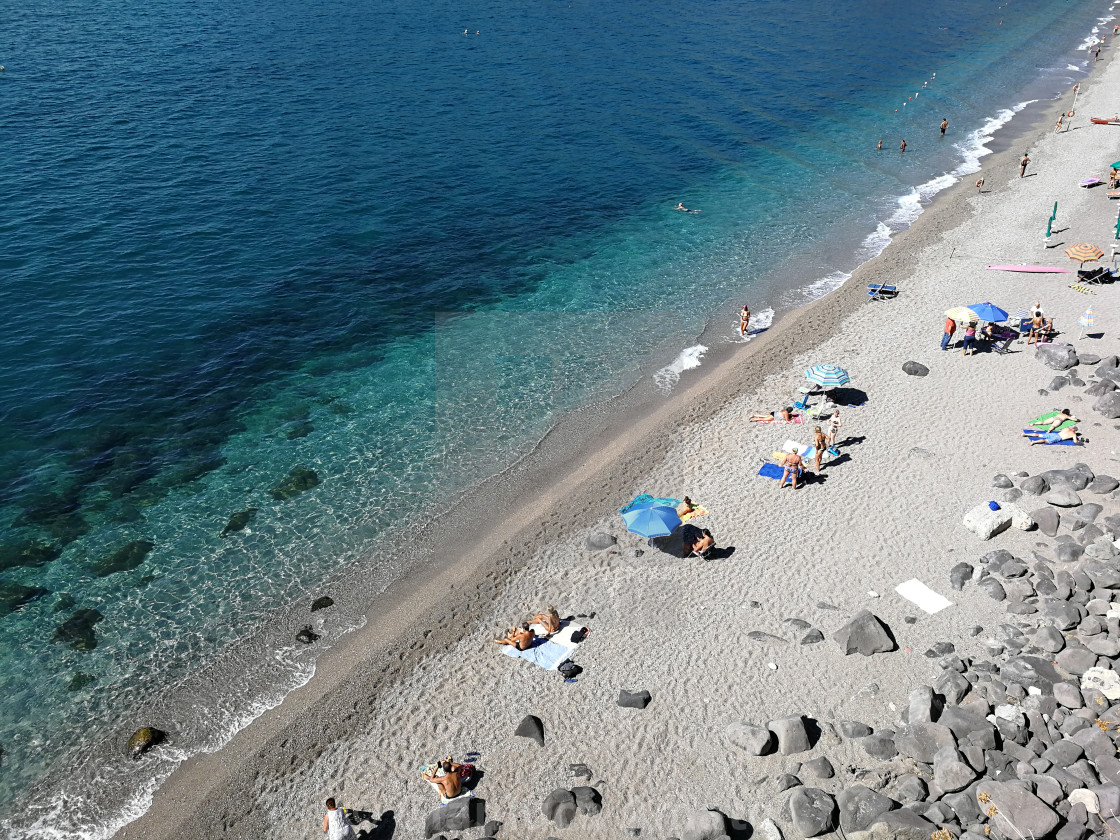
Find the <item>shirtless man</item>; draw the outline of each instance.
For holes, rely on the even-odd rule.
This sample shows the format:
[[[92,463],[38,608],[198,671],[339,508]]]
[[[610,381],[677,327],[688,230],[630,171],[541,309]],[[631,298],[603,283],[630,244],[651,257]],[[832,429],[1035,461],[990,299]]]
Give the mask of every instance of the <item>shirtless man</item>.
[[[714,538],[709,530],[705,529],[701,532],[701,536],[691,545],[691,552],[703,555],[715,546]]]
[[[940,125],[940,134],[942,137],[945,135],[948,125],[948,120],[944,118],[943,119]]]
[[[510,645],[521,651],[527,650],[535,639],[535,635],[528,625],[524,624],[521,628],[516,627],[510,628],[505,637],[494,639],[493,642],[502,645]]]
[[[554,606],[549,605],[544,612],[534,615],[529,622],[531,624],[539,624],[543,626],[546,636],[550,636],[559,631],[561,620]]]
[[[1025,175],[1025,171],[1027,167],[1030,162],[1029,156],[1025,152],[1020,162],[1020,178],[1023,178]]]
[[[1032,434],[1024,433],[1024,436],[1029,438],[1031,442],[1030,445],[1047,444],[1051,444],[1066,440],[1071,440],[1075,442],[1080,442],[1080,436],[1076,425],[1057,431],[1049,431]]]
[[[454,763],[450,756],[437,763],[433,769],[422,774],[422,778],[437,787],[442,798],[449,800],[459,796],[462,791],[462,783],[460,773],[461,764]]]
[[[903,153],[906,151],[907,145],[906,141],[904,139],[901,141],[900,148],[900,152]]]
[[[793,489],[797,489],[797,480],[802,464],[802,457],[796,453],[789,453],[784,460],[784,468],[782,477],[779,483],[779,489],[786,486],[787,479],[792,478],[792,483]]]

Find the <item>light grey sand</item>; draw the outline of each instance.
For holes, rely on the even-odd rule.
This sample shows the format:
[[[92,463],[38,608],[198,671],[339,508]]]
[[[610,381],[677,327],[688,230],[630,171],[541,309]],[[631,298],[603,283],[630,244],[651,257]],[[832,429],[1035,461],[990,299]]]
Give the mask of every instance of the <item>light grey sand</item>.
[[[969,636],[969,626],[993,627],[1006,617],[1003,608],[973,588],[951,593],[947,570],[996,546],[1029,546],[1031,536],[1014,533],[984,545],[960,526],[966,509],[995,496],[989,481],[996,472],[1041,470],[1089,459],[1103,472],[1117,447],[1118,433],[1075,391],[1038,396],[1053,375],[1018,343],[1013,354],[941,352],[938,346],[945,308],[988,300],[1014,312],[1038,299],[1079,349],[1105,356],[1118,350],[1116,289],[1085,297],[1069,290],[1070,275],[1023,275],[984,271],[989,263],[1069,264],[1061,249],[1076,242],[1111,243],[1117,204],[1076,184],[1120,156],[1120,129],[1090,126],[1080,117],[1066,134],[1043,133],[1029,144],[1032,177],[1018,179],[1019,148],[985,160],[986,193],[969,184],[953,189],[840,291],[796,313],[697,384],[684,379],[666,408],[589,452],[560,480],[492,519],[490,542],[444,548],[456,562],[433,584],[414,577],[401,583],[385,611],[322,659],[316,678],[212,755],[190,760],[161,789],[150,812],[118,837],[304,837],[317,832],[326,795],[375,814],[394,810],[398,837],[422,837],[424,816],[439,803],[416,769],[439,755],[479,751],[485,775],[477,791],[506,835],[531,840],[561,833],[541,816],[540,803],[553,788],[574,786],[568,763],[586,762],[605,801],[600,817],[578,817],[569,833],[579,837],[674,836],[688,812],[710,805],[738,818],[780,817],[773,776],[794,766],[794,757],[746,758],[724,735],[728,724],[804,713],[826,721],[855,718],[876,727],[894,724],[912,686],[930,681],[935,664],[922,653],[937,641],[951,640],[962,655],[980,655],[985,635]],[[789,438],[809,442],[811,426],[761,426],[745,422],[752,410],[788,404],[807,367],[820,361],[841,364],[869,399],[863,407],[843,409],[842,461],[825,467],[825,481],[795,491],[756,476],[761,459]],[[614,511],[638,492],[692,497],[712,511],[700,520],[734,555],[708,562],[664,556],[624,532]],[[488,640],[504,626],[550,602],[564,614],[595,612],[591,634],[574,659],[586,669],[575,684],[505,656]],[[868,658],[843,656],[828,634],[865,605],[885,620],[897,635],[900,651]],[[1028,419],[1066,403],[1087,420],[1088,448],[1028,447],[1019,434]],[[1078,114],[1110,112],[1120,90],[1120,66],[1110,61],[1082,91]],[[893,593],[894,585],[916,577],[956,603],[931,617]],[[545,747],[511,735],[524,714],[537,714],[545,723]],[[1091,302],[1104,338],[1077,341],[1076,318]],[[642,712],[616,706],[619,689],[649,689],[654,701]],[[865,283],[884,281],[902,287],[896,301],[865,304]],[[867,763],[862,751],[848,743],[824,745],[834,765]],[[803,619],[824,632],[827,641],[803,647],[788,618]],[[618,536],[617,550],[592,554],[583,543],[596,530]],[[1054,199],[1061,204],[1052,250],[1041,239]],[[931,367],[927,378],[907,377],[900,366],[910,358]],[[761,642],[747,636],[755,629],[782,638]]]

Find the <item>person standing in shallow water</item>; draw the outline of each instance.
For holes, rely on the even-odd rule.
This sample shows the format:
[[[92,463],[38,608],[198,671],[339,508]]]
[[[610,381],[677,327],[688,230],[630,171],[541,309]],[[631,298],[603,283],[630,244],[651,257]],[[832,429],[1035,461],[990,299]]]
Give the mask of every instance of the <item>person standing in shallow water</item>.
[[[877,150],[882,150],[882,142],[881,138],[878,142],[877,146]]]
[[[907,145],[906,141],[904,139],[901,141],[900,148],[900,153],[904,153],[906,151]]]
[[[944,117],[940,125],[940,136],[945,136],[948,125],[948,120]]]
[[[744,304],[740,313],[740,321],[739,325],[741,337],[745,336],[748,329],[751,315],[748,305]]]

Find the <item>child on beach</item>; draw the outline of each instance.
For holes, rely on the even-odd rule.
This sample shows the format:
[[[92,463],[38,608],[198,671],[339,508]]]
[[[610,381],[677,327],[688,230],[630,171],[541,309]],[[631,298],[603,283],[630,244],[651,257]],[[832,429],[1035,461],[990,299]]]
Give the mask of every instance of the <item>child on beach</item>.
[[[342,808],[337,807],[334,797],[326,799],[327,812],[323,821],[323,832],[328,835],[328,840],[348,840],[356,836]]]
[[[829,420],[828,425],[829,430],[827,440],[829,448],[835,447],[836,436],[842,425],[839,409],[837,408]]]

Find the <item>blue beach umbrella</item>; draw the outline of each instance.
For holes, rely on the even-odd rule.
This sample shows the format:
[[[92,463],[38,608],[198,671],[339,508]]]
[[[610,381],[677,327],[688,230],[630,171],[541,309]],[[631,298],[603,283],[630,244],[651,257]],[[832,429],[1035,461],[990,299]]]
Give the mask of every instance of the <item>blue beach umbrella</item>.
[[[1008,313],[1000,308],[988,302],[977,304],[966,307],[975,314],[979,320],[994,323],[1002,322],[1008,320]]]
[[[808,380],[824,388],[832,388],[844,385],[850,382],[850,378],[846,370],[831,364],[817,364],[805,371]]]
[[[629,531],[648,538],[666,536],[682,524],[679,516],[674,508],[665,506],[653,506],[640,508],[626,512],[622,517]]]

